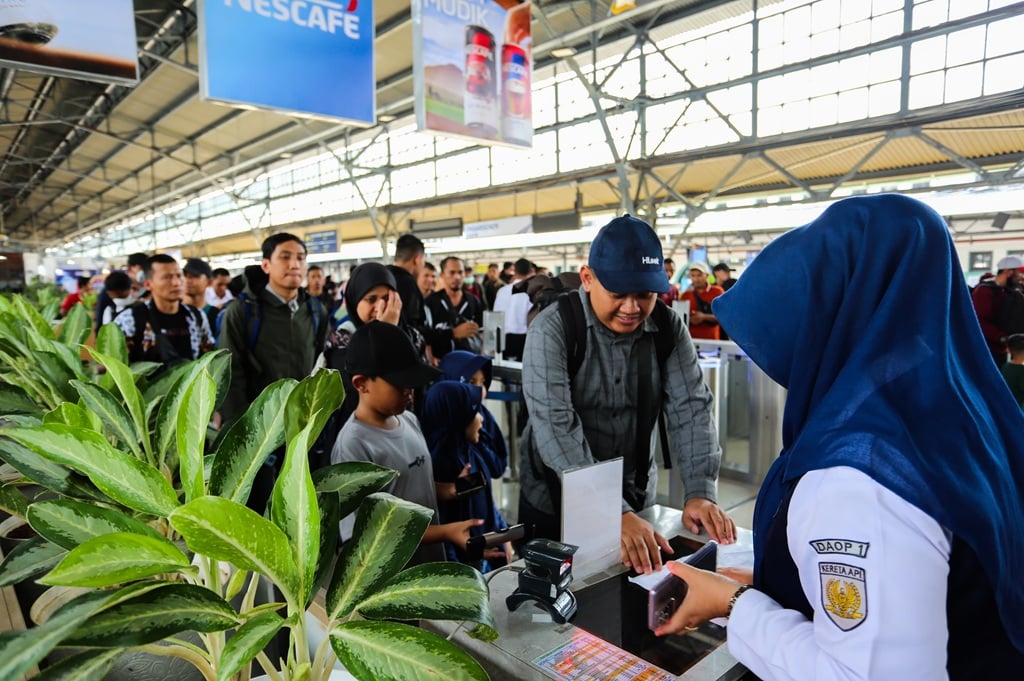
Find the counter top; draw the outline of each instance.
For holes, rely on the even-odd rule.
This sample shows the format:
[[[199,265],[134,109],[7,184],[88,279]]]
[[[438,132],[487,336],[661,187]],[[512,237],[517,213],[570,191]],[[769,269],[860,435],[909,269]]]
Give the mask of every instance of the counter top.
[[[494,643],[487,643],[471,638],[463,627],[450,622],[423,622],[425,627],[447,636],[458,627],[453,640],[475,657],[489,673],[493,681],[538,681],[563,678],[553,673],[546,674],[535,661],[556,650],[577,641],[587,640],[588,651],[595,644],[616,654],[617,649],[575,626],[571,622],[561,625],[553,623],[546,612],[531,604],[525,604],[513,613],[508,610],[504,599],[516,589],[519,574],[514,569],[523,565],[521,560],[509,567],[487,575],[490,585],[490,603],[500,637]],[[735,681],[747,672],[728,652],[725,644],[717,647],[679,677],[664,674],[661,678],[676,678],[687,681]],[[679,535],[702,542],[707,541],[707,535],[696,536],[684,529],[681,522],[681,510],[656,505],[639,514],[652,523],[660,534],[670,538]],[[725,550],[725,563],[734,565],[752,562],[750,531],[741,531],[738,544]],[[621,565],[572,583],[571,590],[576,593],[588,586],[619,578],[626,570]],[[629,653],[622,653],[622,661],[640,660]],[[645,622],[637,622],[636,627],[646,627]],[[651,666],[641,660],[643,666]]]

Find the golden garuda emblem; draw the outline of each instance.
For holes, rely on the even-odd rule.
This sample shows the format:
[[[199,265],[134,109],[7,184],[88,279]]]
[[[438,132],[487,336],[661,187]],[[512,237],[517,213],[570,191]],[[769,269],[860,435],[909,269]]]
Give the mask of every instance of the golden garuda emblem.
[[[819,563],[822,606],[829,618],[842,630],[849,631],[863,622],[867,615],[865,571],[859,567],[838,563]]]

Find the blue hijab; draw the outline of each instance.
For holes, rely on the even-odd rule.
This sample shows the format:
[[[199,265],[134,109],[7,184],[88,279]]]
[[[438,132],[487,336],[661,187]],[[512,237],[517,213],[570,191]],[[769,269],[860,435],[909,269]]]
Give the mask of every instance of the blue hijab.
[[[441,524],[474,518],[484,519],[484,524],[470,529],[470,533],[475,536],[488,532],[506,529],[507,525],[495,503],[491,489],[487,459],[494,457],[482,437],[479,443],[468,442],[465,437],[466,428],[481,410],[482,390],[479,386],[444,380],[432,385],[427,392],[421,421],[431,457],[436,480],[453,481],[468,462],[471,472],[484,472],[486,487],[465,499],[439,503],[439,512]],[[445,549],[450,557],[457,560],[460,555],[448,544]]]
[[[492,379],[492,361],[490,357],[463,350],[455,350],[446,354],[441,360],[438,368],[442,373],[442,380],[448,380],[468,383],[476,372],[483,370],[485,385],[489,386]],[[481,411],[484,421],[481,433],[494,456],[486,462],[489,476],[493,478],[501,477],[507,468],[508,454],[504,436],[492,413],[486,406],[482,405]]]
[[[730,291],[713,302],[714,313],[731,336],[766,374],[788,390],[783,423],[783,449],[760,491],[755,513],[755,574],[764,555],[764,538],[787,487],[808,471],[839,466],[856,468],[923,511],[974,549],[995,592],[1003,625],[1015,647],[1024,651],[1024,418],[987,350],[945,221],[930,208],[905,196],[854,197],[834,204],[812,223],[777,238],[760,253]]]

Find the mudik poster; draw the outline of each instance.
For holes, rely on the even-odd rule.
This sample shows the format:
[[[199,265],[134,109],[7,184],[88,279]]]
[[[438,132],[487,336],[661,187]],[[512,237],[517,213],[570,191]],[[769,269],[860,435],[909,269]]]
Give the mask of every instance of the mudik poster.
[[[414,62],[417,126],[419,130],[468,138],[481,143],[531,147],[533,134],[531,97],[532,63],[530,21],[531,3],[518,0],[413,0],[414,33]]]
[[[138,79],[137,49],[133,0],[0,0],[0,65],[48,74],[123,84],[135,84]]]
[[[327,118],[337,118],[368,125],[375,123],[374,17],[372,0],[201,0],[199,7],[200,81],[202,98],[214,101]]]

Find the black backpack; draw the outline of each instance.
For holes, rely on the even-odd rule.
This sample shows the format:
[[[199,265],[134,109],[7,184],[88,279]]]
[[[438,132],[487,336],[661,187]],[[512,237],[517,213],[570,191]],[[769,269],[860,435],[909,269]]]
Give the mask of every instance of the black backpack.
[[[586,319],[581,299],[575,290],[565,290],[556,299],[566,338],[568,357],[567,369],[571,385],[585,358],[587,342]],[[671,320],[671,310],[658,299],[650,317],[658,327],[658,331],[654,336],[655,352],[659,368],[663,377],[665,363],[675,346],[677,340]],[[649,430],[638,422],[638,431],[636,435],[636,450],[646,452],[646,458],[637,462],[635,473],[635,485],[639,492],[634,498],[626,497],[635,510],[640,511],[645,504],[644,494],[650,462]],[[532,449],[529,464],[535,475],[545,480],[551,497],[556,506],[560,505],[560,484],[557,474],[536,457]],[[529,416],[524,396],[520,393],[517,431],[521,437]],[[649,412],[650,408],[648,402],[653,392],[653,387],[638,390],[638,414]],[[656,420],[659,426],[665,466],[670,467],[666,435],[660,412]]]
[[[1024,333],[1024,293],[1013,287],[1003,287],[991,282],[985,281],[977,286],[992,288],[993,304],[995,311],[995,325],[1008,336],[1015,334]]]
[[[188,361],[192,361],[192,357],[181,357],[172,344],[163,334],[158,331],[150,303],[140,301],[134,303],[121,313],[131,314],[134,319],[135,331],[132,339],[134,347],[141,347],[147,324],[151,326],[154,332],[157,351],[163,366],[157,373],[161,373],[167,369]],[[202,312],[193,307],[181,303],[182,308],[192,317],[197,327],[201,329],[202,325]]]

